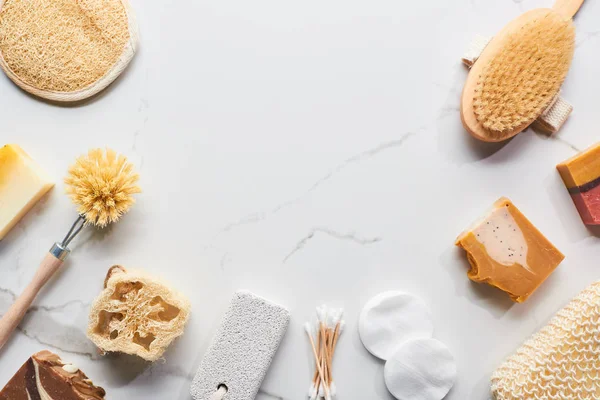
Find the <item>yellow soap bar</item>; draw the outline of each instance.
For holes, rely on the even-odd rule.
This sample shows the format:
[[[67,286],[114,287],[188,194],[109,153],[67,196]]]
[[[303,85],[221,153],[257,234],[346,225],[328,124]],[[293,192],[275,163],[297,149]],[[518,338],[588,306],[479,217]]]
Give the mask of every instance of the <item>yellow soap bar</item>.
[[[491,211],[484,217],[460,235],[455,244],[464,249],[471,267],[467,277],[476,282],[483,282],[496,287],[506,292],[514,302],[523,302],[538,288],[560,263],[564,258],[563,254],[553,246],[517,208],[508,198],[501,198],[495,202]]]
[[[17,145],[9,143],[0,149],[0,241],[10,230],[33,206],[54,184],[48,176],[32,158]]]

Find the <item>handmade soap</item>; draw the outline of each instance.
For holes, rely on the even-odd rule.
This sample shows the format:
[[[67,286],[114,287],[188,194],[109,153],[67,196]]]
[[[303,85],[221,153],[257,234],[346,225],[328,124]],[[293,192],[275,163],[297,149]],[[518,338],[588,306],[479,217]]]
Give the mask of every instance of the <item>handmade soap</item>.
[[[465,250],[471,267],[467,277],[476,282],[484,282],[505,291],[515,302],[523,302],[536,290],[553,271],[564,258],[563,254],[554,247],[517,208],[508,198],[500,198],[489,213],[464,232],[457,238],[456,245]]]
[[[46,174],[33,159],[26,154],[18,145],[10,144],[0,148],[0,241],[8,232],[33,206],[54,184]]]
[[[556,166],[568,190],[584,223],[588,225],[600,225],[600,143],[599,143]]]
[[[33,355],[29,358],[0,392],[0,400],[31,400],[35,399],[48,400],[105,400],[105,392],[103,388],[94,385],[82,371],[72,364],[66,364],[55,354],[45,350]]]

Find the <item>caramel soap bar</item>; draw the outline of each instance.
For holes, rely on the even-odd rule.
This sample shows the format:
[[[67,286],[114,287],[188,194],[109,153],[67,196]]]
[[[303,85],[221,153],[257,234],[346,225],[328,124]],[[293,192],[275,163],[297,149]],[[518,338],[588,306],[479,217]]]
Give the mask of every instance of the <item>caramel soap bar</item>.
[[[583,221],[587,225],[600,225],[600,143],[557,165],[557,168],[568,190]]]
[[[10,230],[35,204],[44,194],[54,186],[51,180],[35,161],[17,145],[9,144],[0,148],[0,241]]]
[[[523,302],[536,290],[553,271],[564,258],[564,255],[553,246],[517,208],[508,198],[501,198],[495,202],[491,211],[457,238],[456,245],[465,250],[471,267],[467,277],[476,282],[484,282],[505,291],[514,302]]]
[[[47,351],[41,351],[30,357],[0,392],[0,400],[104,400],[106,394],[103,388],[95,386],[75,365],[63,363],[57,355]]]

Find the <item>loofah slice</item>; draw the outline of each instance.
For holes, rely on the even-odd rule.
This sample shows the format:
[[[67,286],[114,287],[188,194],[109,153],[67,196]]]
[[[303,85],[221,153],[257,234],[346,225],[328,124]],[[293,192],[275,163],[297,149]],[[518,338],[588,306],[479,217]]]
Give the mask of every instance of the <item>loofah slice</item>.
[[[138,271],[128,271],[120,266],[113,266],[108,272],[105,282],[105,288],[91,306],[87,336],[104,352],[121,352],[138,356],[150,361],[154,361],[161,357],[164,352],[174,339],[181,335],[190,313],[190,302],[181,295],[171,290],[161,282]]]
[[[525,343],[493,373],[491,381],[492,394],[496,400],[567,400],[600,399],[600,280],[583,291],[565,307],[543,328]]]
[[[552,10],[546,10],[508,36],[504,44],[491,59],[479,77],[474,95],[473,109],[478,121],[489,131],[502,134],[531,124],[550,104],[557,94],[568,72],[573,56],[575,40],[575,29],[571,21]]]
[[[134,56],[138,40],[137,25],[127,0],[0,0],[0,66],[12,81],[24,90],[40,97],[56,101],[77,101],[90,97],[105,88],[119,76]]]

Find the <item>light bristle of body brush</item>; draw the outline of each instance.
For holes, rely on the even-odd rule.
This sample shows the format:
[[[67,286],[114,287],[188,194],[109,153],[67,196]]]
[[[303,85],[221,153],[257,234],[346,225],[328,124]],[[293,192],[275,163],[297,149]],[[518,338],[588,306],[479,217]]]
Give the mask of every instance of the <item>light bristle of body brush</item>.
[[[520,127],[524,128],[533,122],[550,104],[558,92],[568,72],[574,51],[575,29],[571,21],[549,9],[546,14],[523,26],[518,33],[511,35],[501,51],[496,54],[479,77],[474,95],[473,110],[477,119],[491,134],[500,136],[504,133],[510,132]]]
[[[86,155],[79,157],[69,169],[68,175],[65,179],[66,190],[72,200],[78,207],[78,213],[84,217],[87,223],[102,227],[118,221],[130,208],[135,202],[133,194],[140,193],[141,189],[136,185],[139,177],[134,171],[133,165],[129,163],[126,157],[112,150],[92,149]]]

